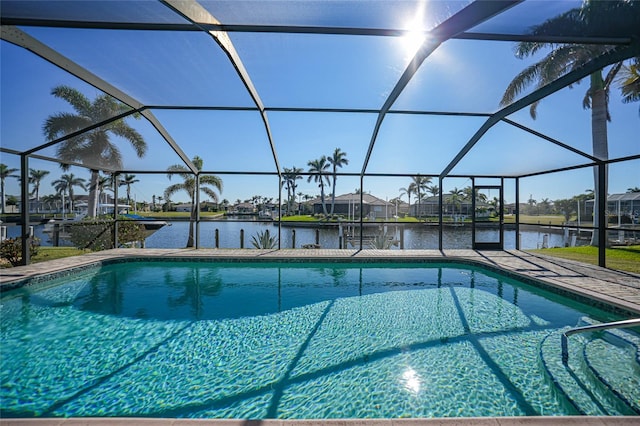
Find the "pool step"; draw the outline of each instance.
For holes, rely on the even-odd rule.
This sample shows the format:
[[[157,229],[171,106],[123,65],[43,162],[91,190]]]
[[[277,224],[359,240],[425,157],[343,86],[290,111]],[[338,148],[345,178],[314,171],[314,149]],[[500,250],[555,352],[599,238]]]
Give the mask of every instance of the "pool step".
[[[549,334],[542,342],[540,348],[540,359],[548,378],[553,384],[558,393],[557,397],[568,402],[578,413],[588,415],[639,415],[638,387],[634,387],[640,376],[639,371],[638,354],[640,350],[640,342],[633,334],[619,330],[596,333],[587,333],[572,336],[569,340],[569,363],[566,367],[562,362],[560,338],[563,330]],[[611,366],[617,366],[612,371]]]
[[[586,343],[583,352],[585,361],[589,368],[598,379],[638,414],[640,414],[640,336],[620,330],[612,330],[608,333],[604,333]]]

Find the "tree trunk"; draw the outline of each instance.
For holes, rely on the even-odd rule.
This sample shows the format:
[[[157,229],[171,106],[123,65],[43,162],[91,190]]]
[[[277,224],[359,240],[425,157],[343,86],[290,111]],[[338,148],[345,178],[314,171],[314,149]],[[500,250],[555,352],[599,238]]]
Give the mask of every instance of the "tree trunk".
[[[190,217],[189,231],[188,238],[186,246],[186,248],[193,248],[194,246],[194,234],[195,214],[195,208],[196,207],[192,206]]]
[[[601,72],[597,72],[591,75],[592,138],[593,156],[601,160],[608,160],[607,112],[607,99]],[[599,197],[607,197],[608,193],[607,185],[608,177],[605,181],[604,188],[599,188],[598,181],[598,168],[594,166],[594,197],[593,222],[594,230],[591,241],[591,246],[599,246],[599,241],[597,228],[599,221],[599,213],[598,209],[599,201]],[[608,175],[608,168],[606,174]]]
[[[99,182],[99,172],[96,170],[91,170],[91,174],[89,192],[87,209],[87,217],[95,217],[97,214],[98,200],[99,192],[98,188]],[[117,210],[117,206],[113,206]]]
[[[321,202],[323,210],[323,212],[326,218],[328,215],[328,214],[325,201],[324,184],[321,183],[320,187],[321,191]]]
[[[194,226],[196,218],[196,196],[195,191],[191,193],[191,206],[192,204],[190,215],[190,219],[188,239],[187,241],[186,248],[194,248]]]
[[[334,212],[335,199],[336,181],[336,176],[335,172],[333,176],[332,193],[331,210],[330,215],[333,216]]]
[[[1,194],[1,213],[4,214],[6,209],[5,206],[6,206],[5,195],[5,185],[4,180],[3,178],[0,184],[1,186],[0,190]]]

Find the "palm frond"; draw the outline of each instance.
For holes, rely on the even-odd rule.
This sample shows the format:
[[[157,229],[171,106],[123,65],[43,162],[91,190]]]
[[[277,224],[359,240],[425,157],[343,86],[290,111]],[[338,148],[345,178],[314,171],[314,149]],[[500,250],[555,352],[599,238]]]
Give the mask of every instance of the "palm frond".
[[[167,201],[168,200],[170,199],[172,195],[179,191],[186,190],[188,191],[184,183],[177,183],[172,185],[171,185],[165,189],[164,193],[164,197]]]
[[[200,184],[203,185],[208,185],[213,187],[219,191],[222,192],[223,187],[223,183],[221,179],[217,176],[213,175],[204,175],[200,177]]]
[[[213,202],[217,203],[218,201],[218,196],[216,192],[212,189],[207,187],[201,187],[200,190],[210,197]]]
[[[177,173],[168,173],[167,176],[170,180],[174,174],[177,174],[185,179],[192,175],[192,173],[184,165],[180,164],[176,164],[169,166],[167,169],[168,172],[179,172]]]
[[[621,67],[620,71],[615,79],[615,82],[620,88],[622,96],[622,101],[625,103],[640,101],[640,57],[636,57],[629,65],[623,64]]]
[[[89,127],[92,123],[89,119],[84,116],[81,116],[69,113],[58,113],[47,118],[43,126],[43,132],[46,138],[50,141],[74,132]]]
[[[111,132],[118,136],[123,138],[130,142],[136,153],[139,158],[143,157],[146,153],[147,149],[147,145],[142,135],[135,129],[131,127],[121,120],[120,120],[112,124],[114,125],[110,127]]]
[[[64,100],[70,104],[78,114],[85,116],[90,116],[91,106],[91,101],[84,95],[78,90],[68,86],[63,85],[55,87],[52,91],[51,94],[56,97]]]

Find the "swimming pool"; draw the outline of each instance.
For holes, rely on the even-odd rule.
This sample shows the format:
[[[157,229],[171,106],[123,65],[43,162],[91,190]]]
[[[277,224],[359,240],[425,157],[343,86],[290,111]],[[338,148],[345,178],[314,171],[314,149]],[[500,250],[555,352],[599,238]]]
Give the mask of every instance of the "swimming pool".
[[[475,266],[446,263],[354,263],[161,261],[117,262],[3,293],[2,306],[1,408],[3,417],[108,416],[242,418],[369,418],[599,414],[635,414],[640,408],[640,373],[637,336],[627,331],[571,337],[569,369],[561,364],[559,333],[582,323],[618,320],[621,316]]]

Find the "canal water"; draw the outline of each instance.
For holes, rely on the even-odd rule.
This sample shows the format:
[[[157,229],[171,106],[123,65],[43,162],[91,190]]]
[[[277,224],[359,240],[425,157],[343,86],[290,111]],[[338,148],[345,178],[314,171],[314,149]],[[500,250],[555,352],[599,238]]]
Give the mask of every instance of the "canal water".
[[[200,225],[200,248],[215,248],[217,235],[217,247],[222,248],[253,248],[252,239],[268,229],[271,235],[278,237],[278,225],[274,222],[223,220],[221,221],[203,221]],[[365,227],[364,237],[385,234],[398,243],[390,249],[400,249],[401,239],[404,249],[438,249],[439,231],[437,225],[404,225],[387,224]],[[345,225],[340,233],[338,226],[332,226],[317,228],[304,224],[297,226],[289,224],[282,227],[280,232],[281,248],[301,248],[306,245],[319,244],[320,248],[339,249],[340,235],[354,231]],[[189,231],[189,221],[170,221],[168,224],[147,238],[145,244],[145,248],[184,248],[187,242]],[[562,247],[565,242],[564,236],[540,226],[537,230],[525,229],[520,231],[520,249],[532,249],[545,247]],[[472,235],[470,226],[445,226],[443,233],[443,249],[468,249],[472,247]],[[49,235],[44,232],[44,225],[35,225],[34,234],[43,246],[54,246]],[[516,241],[516,232],[507,228],[504,232],[504,249],[515,249]],[[497,240],[497,230],[481,230],[478,235],[478,239],[489,241]],[[19,236],[20,226],[7,226],[7,237],[11,238]],[[359,237],[355,236],[355,247],[348,238],[346,244],[346,248],[358,248]],[[62,239],[59,245],[71,245]],[[369,242],[365,241],[364,247],[369,249]],[[244,236],[241,243],[241,232]]]

